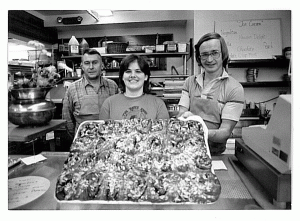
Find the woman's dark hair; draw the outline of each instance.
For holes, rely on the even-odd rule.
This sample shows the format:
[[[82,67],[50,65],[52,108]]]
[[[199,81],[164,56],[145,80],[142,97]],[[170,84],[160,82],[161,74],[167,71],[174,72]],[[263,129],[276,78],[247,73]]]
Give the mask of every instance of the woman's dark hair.
[[[220,34],[213,32],[209,33],[208,33],[201,37],[197,44],[195,46],[195,53],[196,61],[197,61],[199,66],[202,66],[200,57],[200,53],[199,49],[202,43],[212,39],[218,39],[220,42],[221,46],[221,50],[223,62],[223,66],[226,70],[227,69],[227,65],[229,60],[229,56],[228,49],[226,43],[224,39]]]
[[[125,92],[126,90],[125,84],[123,80],[123,76],[125,71],[128,70],[129,65],[133,62],[136,60],[141,70],[148,78],[144,83],[143,90],[144,93],[148,93],[150,92],[149,85],[150,78],[151,72],[150,74],[150,69],[149,65],[147,61],[144,57],[133,54],[127,56],[121,61],[120,65],[119,76],[119,86],[122,92]]]

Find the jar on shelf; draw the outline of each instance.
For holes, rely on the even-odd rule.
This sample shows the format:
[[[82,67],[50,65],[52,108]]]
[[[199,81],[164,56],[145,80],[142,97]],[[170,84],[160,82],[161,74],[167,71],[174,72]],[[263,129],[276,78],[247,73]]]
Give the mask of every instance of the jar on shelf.
[[[69,52],[69,56],[72,56],[79,55],[79,44],[76,38],[75,39],[75,35],[74,37],[73,35],[69,41],[68,46]]]

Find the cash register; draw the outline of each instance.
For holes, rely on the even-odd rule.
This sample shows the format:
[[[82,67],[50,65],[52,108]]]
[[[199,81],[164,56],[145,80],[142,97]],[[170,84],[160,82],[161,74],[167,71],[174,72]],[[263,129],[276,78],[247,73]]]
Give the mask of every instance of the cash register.
[[[235,156],[258,181],[269,194],[271,199],[273,199],[273,204],[281,208],[284,208],[291,203],[291,158],[292,153],[291,144],[291,95],[280,95],[277,99],[276,105],[269,121],[267,125],[255,125],[242,128],[242,142],[236,142],[235,152]]]

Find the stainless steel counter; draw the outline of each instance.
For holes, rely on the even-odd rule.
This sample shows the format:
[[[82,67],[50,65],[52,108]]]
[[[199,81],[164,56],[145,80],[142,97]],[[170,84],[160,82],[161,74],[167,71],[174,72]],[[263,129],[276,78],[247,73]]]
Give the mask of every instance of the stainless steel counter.
[[[50,187],[42,196],[31,202],[18,208],[18,210],[45,210],[68,209],[106,209],[104,210],[113,209],[171,209],[206,210],[240,210],[252,208],[260,209],[260,208],[256,202],[252,197],[238,175],[233,168],[227,157],[233,157],[233,155],[225,155],[212,157],[213,160],[222,160],[228,169],[226,170],[215,171],[216,174],[221,184],[222,191],[218,200],[213,204],[202,205],[200,204],[193,204],[185,205],[181,204],[175,205],[161,205],[157,204],[153,205],[141,205],[130,204],[126,205],[122,204],[110,204],[112,203],[91,206],[82,204],[80,207],[61,204],[55,199],[55,189],[57,178],[61,172],[64,161],[67,160],[68,152],[42,152],[41,154],[47,158],[46,160],[27,166],[23,164],[17,166],[9,171],[8,175],[8,179],[25,176],[38,176],[46,178],[50,181]],[[12,155],[12,157],[25,157],[27,156],[22,156]]]
[[[8,127],[8,141],[17,142],[28,142],[33,141],[37,138],[45,135],[49,132],[53,131],[60,128],[61,127],[66,124],[66,120],[62,120],[52,119],[48,124],[39,126],[27,126],[23,127],[15,125],[9,122]],[[51,151],[55,151],[55,143],[53,138],[51,141],[50,139],[50,149]]]

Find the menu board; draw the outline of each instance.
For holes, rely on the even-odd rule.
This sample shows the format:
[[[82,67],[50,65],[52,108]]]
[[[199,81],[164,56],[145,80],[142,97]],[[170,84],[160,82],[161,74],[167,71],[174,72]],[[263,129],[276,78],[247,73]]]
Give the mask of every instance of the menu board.
[[[219,33],[225,40],[227,44],[229,52],[229,56],[230,60],[237,60],[260,59],[271,59],[278,55],[282,55],[282,46],[281,27],[281,23],[280,19],[254,20],[243,20],[227,21],[215,22],[215,32]]]

